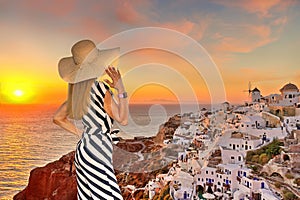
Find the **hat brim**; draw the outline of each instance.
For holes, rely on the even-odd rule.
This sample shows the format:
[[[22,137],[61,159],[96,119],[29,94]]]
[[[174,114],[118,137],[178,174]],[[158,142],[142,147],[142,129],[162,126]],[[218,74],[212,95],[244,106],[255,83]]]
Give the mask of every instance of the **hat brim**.
[[[73,57],[69,57],[63,58],[59,61],[58,65],[58,69],[60,77],[65,81],[69,83],[76,83],[91,79],[97,78],[103,74],[106,66],[110,65],[118,61],[120,51],[120,47],[117,47],[117,48],[98,50],[98,56],[91,62],[84,61],[82,64],[78,65],[75,63]]]

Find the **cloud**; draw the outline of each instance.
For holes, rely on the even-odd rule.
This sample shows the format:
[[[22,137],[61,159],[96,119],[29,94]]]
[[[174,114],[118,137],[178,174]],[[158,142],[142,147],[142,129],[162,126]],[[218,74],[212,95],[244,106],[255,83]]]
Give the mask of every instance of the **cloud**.
[[[239,27],[239,35],[224,36],[222,33],[216,33],[213,38],[217,41],[213,48],[215,51],[226,52],[243,53],[247,53],[252,51],[257,48],[265,45],[276,40],[278,38],[272,36],[272,32],[270,27],[269,26],[261,25],[257,26],[253,25],[243,25]]]
[[[136,4],[133,2],[125,0],[126,1],[118,0],[117,2],[117,6],[115,10],[115,12],[117,19],[121,22],[129,24],[135,24],[140,23],[145,20],[144,16],[137,11]]]
[[[252,13],[255,14],[260,17],[271,17],[274,10],[284,11],[285,10],[292,4],[295,2],[291,0],[265,0],[267,1],[261,0],[241,0],[237,1],[227,0],[214,0],[213,2],[220,5],[231,8],[238,8],[247,11],[248,13]]]
[[[287,16],[282,16],[284,17],[280,17],[276,19],[272,22],[272,25],[276,26],[285,25],[286,24],[288,20]]]
[[[76,7],[76,0],[63,0],[65,1],[55,0],[50,1],[44,0],[29,0],[25,1],[22,1],[22,6],[29,8],[32,10],[37,10],[41,12],[45,12],[56,16],[65,16],[71,13]]]
[[[173,22],[169,22],[158,24],[156,25],[160,27],[172,29],[188,35],[198,41],[202,39],[206,30],[207,30],[209,24],[209,20],[203,19],[205,20],[198,21],[198,23],[194,22],[191,21],[186,19],[181,19],[183,20]]]

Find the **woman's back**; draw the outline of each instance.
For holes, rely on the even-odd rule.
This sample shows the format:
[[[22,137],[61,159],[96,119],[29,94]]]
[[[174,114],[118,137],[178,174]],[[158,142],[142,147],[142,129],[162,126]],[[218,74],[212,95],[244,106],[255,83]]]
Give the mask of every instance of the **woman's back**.
[[[109,133],[111,129],[113,123],[113,119],[108,115],[104,108],[104,99],[106,91],[110,88],[102,82],[94,81],[94,82],[91,87],[90,94],[90,105],[87,114],[84,115],[82,119],[84,127],[86,128],[101,129],[103,133]]]

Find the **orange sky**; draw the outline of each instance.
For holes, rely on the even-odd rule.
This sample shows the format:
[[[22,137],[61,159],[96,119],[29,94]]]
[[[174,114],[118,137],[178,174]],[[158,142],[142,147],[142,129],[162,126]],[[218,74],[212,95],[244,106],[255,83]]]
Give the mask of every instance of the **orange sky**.
[[[226,100],[233,103],[243,103],[247,98],[247,94],[242,91],[248,89],[248,82],[251,81],[253,87],[258,87],[264,96],[270,93],[278,93],[280,88],[289,81],[300,87],[299,54],[300,49],[299,2],[291,0],[249,1],[212,1],[208,2],[190,1],[185,2],[177,1],[112,1],[108,2],[94,1],[79,2],[71,0],[62,2],[58,1],[39,1],[27,0],[18,3],[9,1],[1,3],[0,22],[2,26],[0,41],[2,48],[0,48],[0,103],[18,103],[59,104],[66,99],[67,84],[60,79],[57,70],[57,62],[61,57],[70,56],[70,48],[78,40],[89,38],[99,43],[117,33],[135,28],[149,26],[168,28],[184,34],[199,43],[211,58],[220,74],[226,91]],[[172,103],[176,102],[195,103],[209,103],[211,99],[211,85],[207,85],[207,80],[214,77],[203,77],[196,68],[178,55],[157,49],[144,49],[139,51],[130,52],[122,56],[119,68],[122,72],[131,103]],[[156,36],[141,39],[148,40],[154,40],[165,44],[167,38]],[[183,44],[176,41],[167,45],[171,48],[181,48]],[[136,41],[127,41],[129,45]]]

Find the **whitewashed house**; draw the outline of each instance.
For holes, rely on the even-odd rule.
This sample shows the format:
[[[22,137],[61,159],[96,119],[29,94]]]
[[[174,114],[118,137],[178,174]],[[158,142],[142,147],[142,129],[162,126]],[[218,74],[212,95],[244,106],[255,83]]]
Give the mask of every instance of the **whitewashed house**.
[[[266,127],[266,121],[259,115],[249,116],[244,115],[241,120],[240,126],[239,129],[240,131],[245,132],[250,129],[261,129]]]
[[[258,137],[247,134],[242,134],[242,136],[240,137],[235,137],[227,138],[225,143],[224,141],[223,144],[227,145],[225,147],[229,149],[243,151],[252,150],[256,148],[262,144],[262,140],[259,138]],[[240,132],[239,134],[241,134]]]
[[[300,116],[292,116],[290,117],[284,117],[284,121],[285,125],[286,125],[292,128],[292,129],[296,129],[297,128],[296,125],[299,124],[300,124]]]
[[[222,163],[225,164],[240,164],[244,163],[244,154],[240,152],[235,150],[229,149],[222,147],[220,147],[221,151],[222,159]]]
[[[280,89],[281,95],[281,100],[279,101],[279,105],[284,106],[292,106],[297,104],[298,102],[299,104],[299,90],[297,86],[291,83],[288,83]]]
[[[179,171],[174,177],[172,184],[170,184],[170,196],[175,200],[184,200],[182,199],[188,200],[192,200],[194,195],[194,187],[193,176],[192,176],[188,173],[183,171]]]

